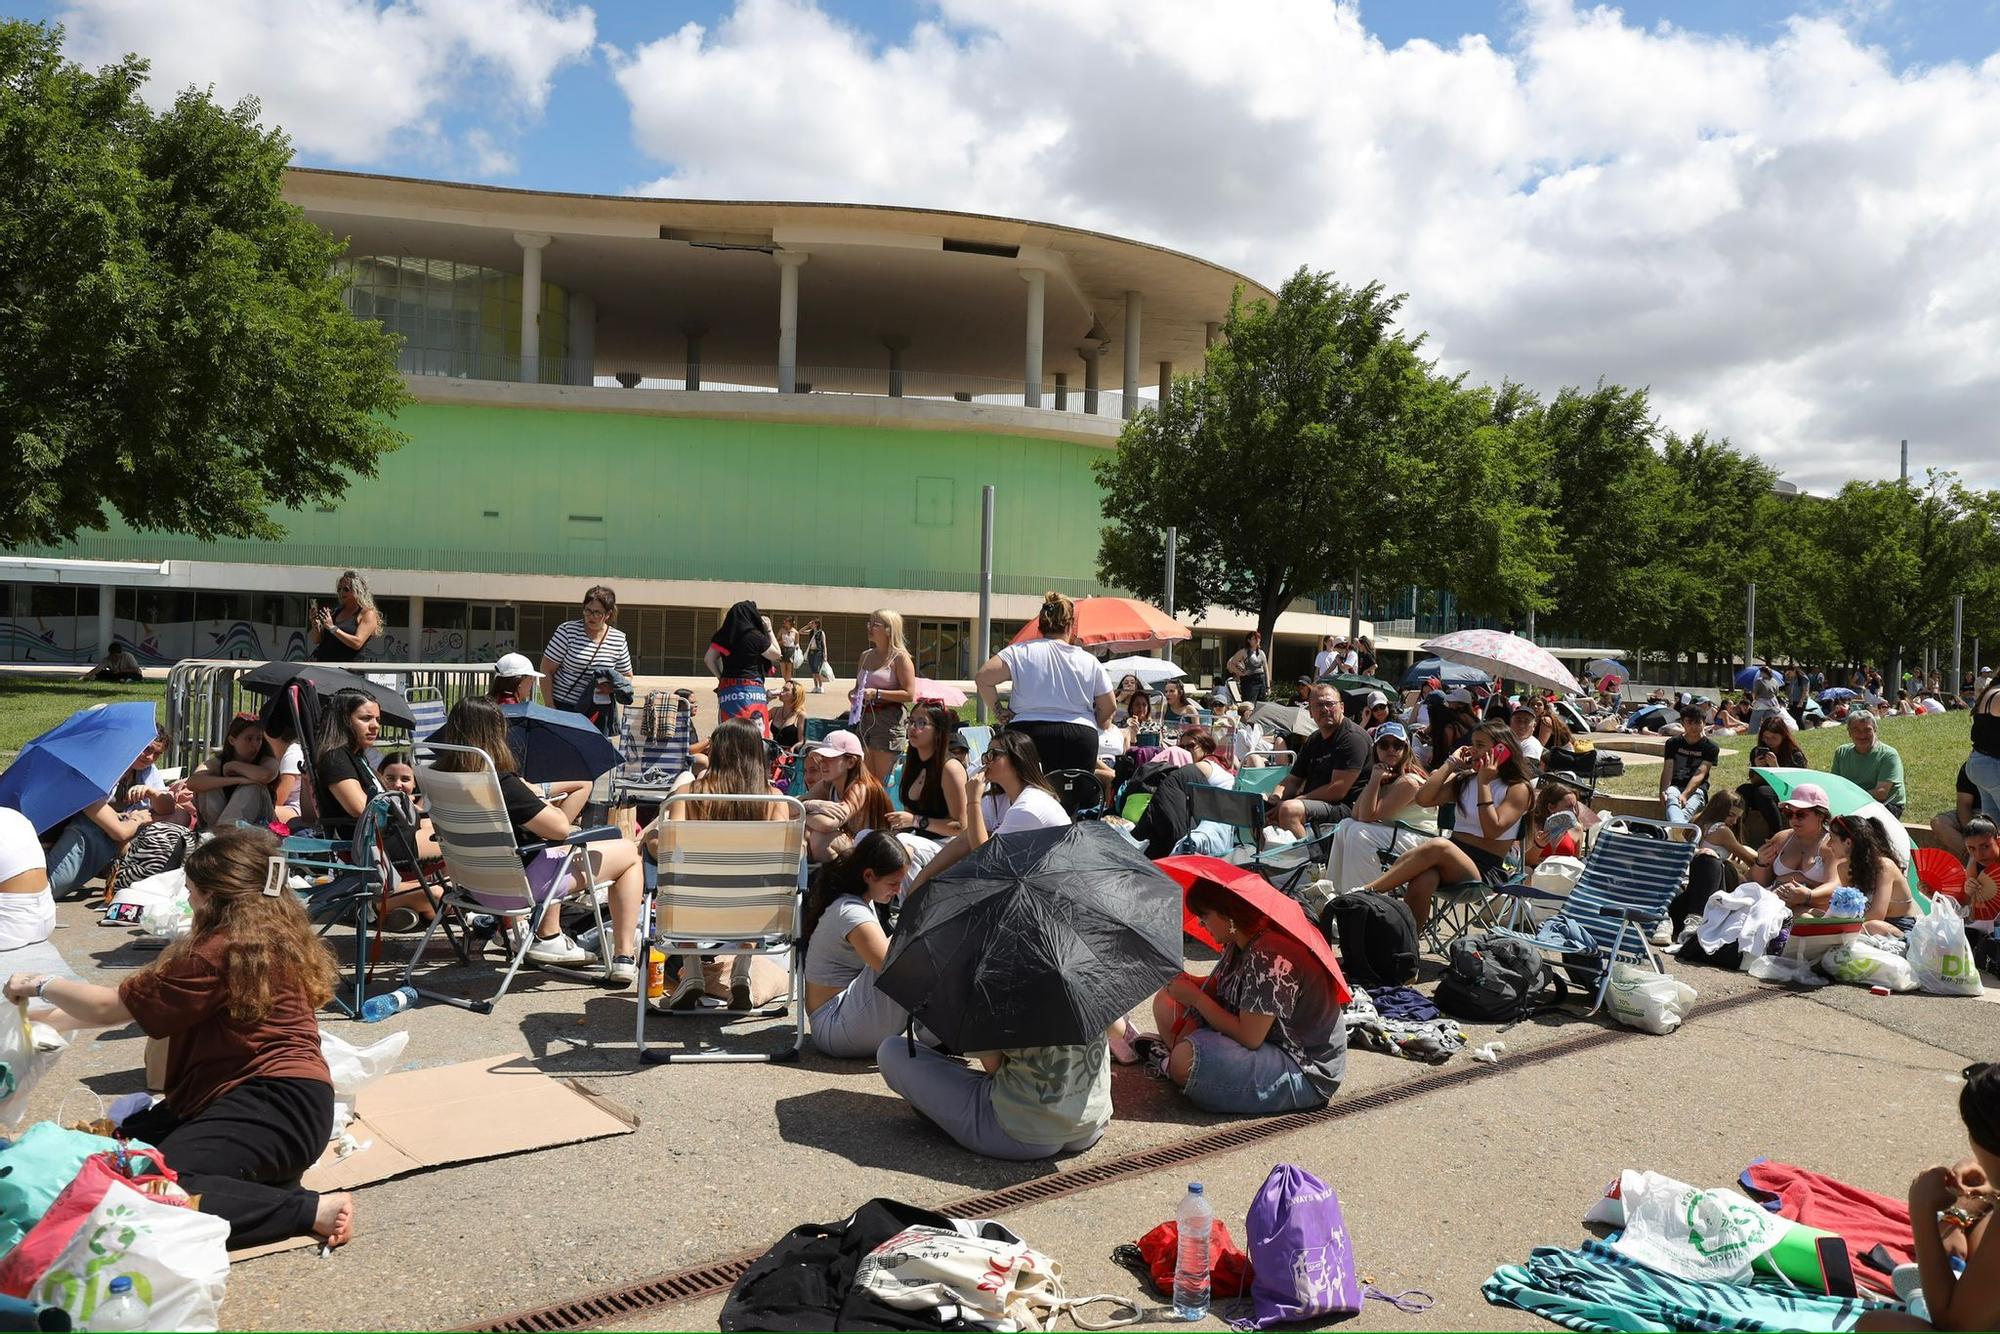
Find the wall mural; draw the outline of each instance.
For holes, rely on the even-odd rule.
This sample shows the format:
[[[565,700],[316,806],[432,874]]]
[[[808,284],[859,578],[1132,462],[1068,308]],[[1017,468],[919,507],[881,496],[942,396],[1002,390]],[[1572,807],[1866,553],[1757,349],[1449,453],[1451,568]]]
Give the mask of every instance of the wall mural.
[[[188,657],[258,661],[275,659],[305,660],[311,645],[304,628],[241,620],[146,623],[114,620],[113,644],[129,650],[143,667],[163,667]],[[102,658],[96,642],[97,621],[94,616],[0,619],[0,661],[88,666]],[[426,629],[422,633],[422,656],[411,657],[408,629],[385,629],[367,657],[381,661],[467,662],[490,661],[517,649],[517,637],[513,631]]]

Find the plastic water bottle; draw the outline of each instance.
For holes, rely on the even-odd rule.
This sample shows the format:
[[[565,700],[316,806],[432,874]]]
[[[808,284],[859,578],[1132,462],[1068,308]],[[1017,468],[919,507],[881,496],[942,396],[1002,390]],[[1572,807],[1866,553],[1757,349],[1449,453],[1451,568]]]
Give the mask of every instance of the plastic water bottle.
[[[389,992],[368,997],[362,1004],[360,1017],[363,1022],[372,1023],[381,1021],[414,1006],[419,999],[415,988],[404,986]]]
[[[111,1280],[107,1299],[95,1308],[85,1327],[94,1334],[98,1331],[140,1331],[146,1328],[146,1308],[135,1291],[131,1277],[122,1275]]]
[[[1213,1228],[1213,1214],[1200,1182],[1191,1182],[1177,1213],[1178,1246],[1173,1295],[1175,1315],[1182,1320],[1199,1320],[1206,1315],[1210,1302],[1211,1239]]]

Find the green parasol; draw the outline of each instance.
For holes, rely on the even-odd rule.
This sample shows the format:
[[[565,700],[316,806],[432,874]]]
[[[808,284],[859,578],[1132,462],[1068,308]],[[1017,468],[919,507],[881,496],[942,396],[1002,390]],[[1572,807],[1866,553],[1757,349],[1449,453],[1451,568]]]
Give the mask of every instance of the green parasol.
[[[1825,791],[1832,815],[1863,816],[1873,819],[1883,830],[1898,861],[1907,869],[1913,896],[1921,911],[1927,915],[1930,910],[1929,898],[1918,883],[1909,836],[1901,821],[1866,790],[1851,781],[1829,772],[1802,768],[1752,767],[1752,775],[1773,789],[1781,803],[1789,798],[1795,786],[1811,783]]]

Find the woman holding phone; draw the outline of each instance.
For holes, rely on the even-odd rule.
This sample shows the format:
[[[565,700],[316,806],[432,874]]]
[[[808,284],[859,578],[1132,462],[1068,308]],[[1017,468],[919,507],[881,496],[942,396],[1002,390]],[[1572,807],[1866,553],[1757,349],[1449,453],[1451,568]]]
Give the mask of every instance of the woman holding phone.
[[[1496,884],[1505,880],[1507,859],[1515,852],[1532,802],[1532,780],[1524,759],[1513,749],[1514,734],[1506,723],[1489,722],[1476,729],[1467,743],[1445,758],[1423,783],[1415,799],[1417,805],[1449,805],[1457,816],[1450,836],[1429,839],[1402,855],[1388,870],[1362,887],[1384,893],[1405,886],[1404,896],[1421,930],[1428,920],[1431,899],[1439,885],[1478,881]]]

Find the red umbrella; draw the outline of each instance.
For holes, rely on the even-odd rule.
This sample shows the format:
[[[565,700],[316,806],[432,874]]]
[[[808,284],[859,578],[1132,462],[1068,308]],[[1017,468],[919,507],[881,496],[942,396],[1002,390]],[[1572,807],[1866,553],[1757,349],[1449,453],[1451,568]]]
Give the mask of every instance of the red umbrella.
[[[1115,597],[1088,597],[1075,600],[1075,641],[1082,646],[1092,648],[1104,647],[1132,650],[1151,650],[1192,637],[1192,631],[1158,608],[1139,600]],[[1030,620],[1014,638],[1014,644],[1041,638],[1037,621]]]
[[[1323,966],[1332,981],[1339,1004],[1351,1004],[1351,991],[1325,937],[1307,917],[1301,905],[1253,872],[1223,860],[1209,856],[1187,855],[1159,859],[1153,864],[1183,887],[1184,893],[1196,883],[1207,880],[1266,918],[1272,926],[1304,947],[1311,956]],[[1214,949],[1223,948],[1184,907],[1184,931]]]

